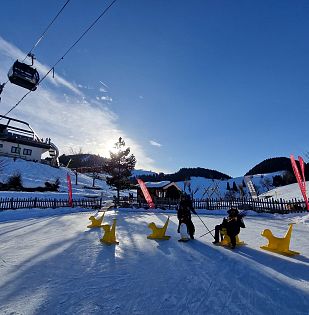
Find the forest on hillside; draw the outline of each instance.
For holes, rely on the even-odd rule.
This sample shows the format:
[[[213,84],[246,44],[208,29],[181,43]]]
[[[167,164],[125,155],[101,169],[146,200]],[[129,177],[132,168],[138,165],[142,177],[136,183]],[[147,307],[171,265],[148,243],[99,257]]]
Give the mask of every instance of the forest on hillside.
[[[138,175],[142,180],[150,182],[165,181],[181,181],[190,180],[191,177],[202,177],[212,179],[223,180],[230,179],[232,177],[219,171],[200,167],[195,168],[182,168],[178,171],[172,174],[156,173],[149,175]],[[274,178],[276,186],[284,185],[296,182],[296,179],[293,173],[290,159],[286,157],[277,157],[273,158],[268,158],[256,165],[244,175],[248,175],[267,174],[282,171],[286,171],[285,176],[276,176]],[[78,153],[80,154],[62,155],[59,158],[61,165],[74,169],[85,167],[99,167],[104,165],[107,159],[107,158],[92,154],[88,154]],[[306,178],[309,178],[309,169],[308,164],[305,164],[305,174]],[[296,161],[298,167],[300,162]]]
[[[181,168],[178,172],[171,174],[166,174],[162,173],[150,175],[142,175],[138,177],[142,179],[142,180],[150,182],[165,181],[183,181],[188,180],[192,177],[202,177],[211,179],[215,179],[222,180],[231,179],[231,176],[229,176],[225,174],[215,170],[212,170],[198,167],[196,168]]]

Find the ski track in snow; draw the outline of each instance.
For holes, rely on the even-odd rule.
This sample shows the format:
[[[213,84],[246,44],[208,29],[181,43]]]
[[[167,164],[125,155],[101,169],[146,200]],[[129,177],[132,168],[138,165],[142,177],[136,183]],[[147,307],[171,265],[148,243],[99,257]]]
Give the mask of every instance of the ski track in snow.
[[[261,315],[290,314],[303,315],[308,314],[309,304],[309,261],[308,224],[303,224],[305,216],[294,218],[299,224],[295,224],[290,249],[300,251],[302,255],[292,258],[263,251],[258,247],[268,242],[260,234],[264,228],[270,228],[276,236],[284,235],[293,218],[277,219],[262,217],[245,217],[246,229],[242,229],[240,236],[248,245],[231,250],[213,245],[211,236],[199,238],[205,231],[205,227],[197,217],[192,218],[196,228],[196,239],[187,243],[177,243],[179,236],[176,231],[178,222],[175,214],[171,214],[167,234],[172,238],[167,241],[154,241],[146,238],[151,232],[147,224],[153,221],[161,227],[168,216],[162,214],[132,213],[117,211],[110,211],[105,214],[104,224],[111,223],[113,218],[117,218],[116,236],[120,244],[116,246],[104,246],[98,241],[102,236],[102,229],[87,229],[89,213],[78,213],[32,219],[26,219],[0,223],[0,245],[1,249],[0,272],[0,314],[175,314],[254,314]],[[210,229],[221,222],[222,216],[200,215]]]

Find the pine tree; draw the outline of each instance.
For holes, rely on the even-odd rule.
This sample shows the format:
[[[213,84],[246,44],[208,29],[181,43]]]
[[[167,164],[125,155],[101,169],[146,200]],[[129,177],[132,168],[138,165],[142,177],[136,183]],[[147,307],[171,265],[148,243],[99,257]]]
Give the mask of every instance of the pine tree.
[[[230,191],[231,190],[229,182],[227,182],[227,186],[226,190]]]
[[[233,183],[233,189],[232,187],[233,191],[238,192],[238,189],[236,184],[234,180]]]
[[[131,188],[130,180],[131,172],[135,168],[136,160],[135,156],[133,154],[129,155],[130,153],[130,148],[125,148],[125,144],[124,140],[120,137],[118,141],[115,145],[116,152],[110,152],[110,158],[106,162],[104,166],[104,171],[109,175],[106,180],[106,183],[117,191],[117,199],[119,202],[120,191]]]

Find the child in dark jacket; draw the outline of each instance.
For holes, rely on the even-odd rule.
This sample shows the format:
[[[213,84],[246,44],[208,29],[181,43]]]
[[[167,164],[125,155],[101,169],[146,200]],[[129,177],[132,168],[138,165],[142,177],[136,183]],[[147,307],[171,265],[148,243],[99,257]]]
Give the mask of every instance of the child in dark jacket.
[[[236,243],[236,237],[239,233],[240,232],[240,228],[245,228],[245,223],[244,225],[243,217],[236,208],[231,208],[231,209],[227,211],[229,215],[227,219],[225,217],[223,220],[222,224],[216,226],[215,229],[215,241],[212,243],[216,244],[219,243],[219,235],[221,235],[221,242],[222,240],[222,236],[220,232],[223,228],[225,228],[227,232],[227,234],[230,238],[231,242],[231,247],[235,249]]]
[[[196,212],[193,206],[192,200],[191,200],[190,196],[184,193],[181,197],[177,212],[177,216],[179,221],[178,229],[177,230],[179,234],[181,222],[183,221],[186,225],[188,230],[188,234],[189,234],[191,239],[194,239],[195,229],[195,227],[192,221],[191,216],[191,212],[195,214],[196,214]]]

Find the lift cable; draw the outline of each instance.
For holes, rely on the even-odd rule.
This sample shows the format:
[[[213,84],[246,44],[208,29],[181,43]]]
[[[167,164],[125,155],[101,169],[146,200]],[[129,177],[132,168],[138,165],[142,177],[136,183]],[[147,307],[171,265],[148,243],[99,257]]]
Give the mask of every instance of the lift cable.
[[[100,19],[103,15],[107,13],[107,12],[114,4],[117,0],[113,0],[108,7],[104,9],[104,10],[98,17],[82,34],[68,49],[64,54],[49,70],[40,80],[36,85],[37,86],[46,78],[51,71],[54,71],[55,66],[63,60],[64,58],[73,48],[90,30]],[[6,116],[7,115],[17,107],[26,97],[28,95],[33,91],[29,90],[4,116]],[[1,121],[1,117],[0,119]]]
[[[49,24],[43,32],[37,41],[33,46],[25,57],[22,62],[24,62],[25,61],[27,57],[31,57],[33,51],[40,42],[44,37],[47,32],[51,26],[55,21],[67,5],[71,0],[67,0],[66,3],[65,3],[57,14]]]
[[[33,65],[34,54],[33,56],[33,51],[40,42],[44,37],[47,32],[51,26],[53,24],[60,14],[71,0],[67,0],[65,4],[64,4],[60,10],[49,24],[45,29],[37,41],[33,46],[25,57],[22,61],[23,62],[28,58],[26,57],[31,57],[32,59],[32,63]],[[8,79],[6,82],[0,85],[0,95],[2,92],[4,87],[9,81]]]

